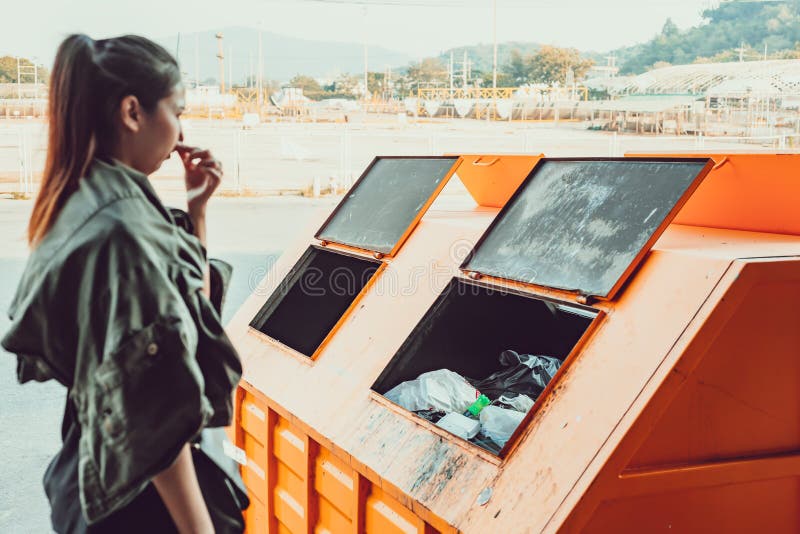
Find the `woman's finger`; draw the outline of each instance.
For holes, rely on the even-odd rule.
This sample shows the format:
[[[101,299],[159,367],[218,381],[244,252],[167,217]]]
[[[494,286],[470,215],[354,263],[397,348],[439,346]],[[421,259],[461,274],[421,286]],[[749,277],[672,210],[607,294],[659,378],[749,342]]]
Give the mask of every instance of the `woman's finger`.
[[[203,160],[212,159],[210,150],[206,149],[202,149],[196,148],[190,152],[190,158],[192,161],[197,160]]]
[[[198,165],[208,168],[215,168],[222,171],[222,163],[218,160],[213,158],[208,160],[204,160],[198,163]]]
[[[182,158],[183,157],[188,154],[189,154],[193,151],[200,150],[196,147],[192,147],[183,143],[176,143],[175,149],[179,154]]]
[[[222,180],[223,175],[221,171],[215,168],[211,167],[207,167],[206,170],[213,176],[212,180],[216,180],[216,184],[214,185],[218,185]]]

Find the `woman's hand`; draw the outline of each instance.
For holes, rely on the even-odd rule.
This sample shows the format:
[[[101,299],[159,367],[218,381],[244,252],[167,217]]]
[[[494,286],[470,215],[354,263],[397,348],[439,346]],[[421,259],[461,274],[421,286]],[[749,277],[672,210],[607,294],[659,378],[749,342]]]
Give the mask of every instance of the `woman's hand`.
[[[220,185],[223,174],[221,162],[213,157],[209,150],[188,146],[180,143],[175,147],[185,167],[185,182],[187,193],[188,212],[192,218],[196,215],[204,215],[206,206],[209,199]]]

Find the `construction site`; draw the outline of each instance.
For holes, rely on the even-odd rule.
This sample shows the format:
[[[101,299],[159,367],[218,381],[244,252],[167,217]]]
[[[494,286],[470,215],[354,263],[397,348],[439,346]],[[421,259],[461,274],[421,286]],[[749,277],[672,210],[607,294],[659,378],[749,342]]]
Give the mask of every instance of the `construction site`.
[[[627,151],[647,151],[659,147],[729,150],[735,148],[789,150],[800,147],[800,59],[675,66],[653,70],[639,76],[617,77],[613,65],[600,70],[601,76],[570,87],[475,88],[458,86],[469,79],[451,70],[451,87],[418,87],[415,96],[400,100],[377,94],[359,98],[312,101],[298,88],[287,87],[270,94],[256,82],[252,87],[200,86],[187,79],[185,131],[232,163],[227,189],[230,194],[267,193],[316,195],[345,189],[374,154],[436,155],[450,151],[483,149],[495,152],[617,156]],[[0,192],[30,195],[44,165],[47,87],[33,78],[35,71],[20,70],[19,83],[0,85]],[[179,166],[168,163],[158,174],[178,185]],[[608,99],[589,100],[590,91],[608,93]],[[225,73],[222,57],[219,70]]]

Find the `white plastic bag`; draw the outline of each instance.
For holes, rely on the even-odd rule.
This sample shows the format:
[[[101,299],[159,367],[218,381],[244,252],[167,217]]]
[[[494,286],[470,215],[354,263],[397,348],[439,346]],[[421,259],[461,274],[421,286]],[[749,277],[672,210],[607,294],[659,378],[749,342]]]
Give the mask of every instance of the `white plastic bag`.
[[[480,421],[482,425],[482,432],[502,448],[510,438],[514,431],[524,418],[526,414],[518,411],[506,409],[491,405],[484,408],[480,413]]]
[[[526,413],[533,407],[534,401],[527,395],[520,394],[516,396],[504,395],[500,396],[497,400],[497,402],[508,406],[519,412]]]
[[[442,369],[422,374],[415,380],[404,382],[393,388],[385,394],[386,398],[411,411],[433,410],[462,413],[473,403],[480,393],[462,377],[458,374],[446,369]]]

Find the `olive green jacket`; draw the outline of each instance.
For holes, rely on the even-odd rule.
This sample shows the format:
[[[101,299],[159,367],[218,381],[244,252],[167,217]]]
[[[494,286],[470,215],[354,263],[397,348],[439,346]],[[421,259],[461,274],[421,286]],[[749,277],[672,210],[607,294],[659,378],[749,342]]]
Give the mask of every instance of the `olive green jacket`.
[[[2,347],[18,356],[18,381],[56,379],[69,389],[81,429],[79,452],[79,482],[82,510],[91,525],[133,500],[153,476],[170,465],[184,444],[193,439],[204,427],[225,426],[232,420],[232,392],[242,373],[239,358],[222,327],[217,312],[203,293],[205,251],[196,238],[176,226],[170,213],[161,203],[145,175],[120,164],[110,164],[98,160],[65,204],[52,228],[31,254],[8,314],[13,324],[2,340]]]

